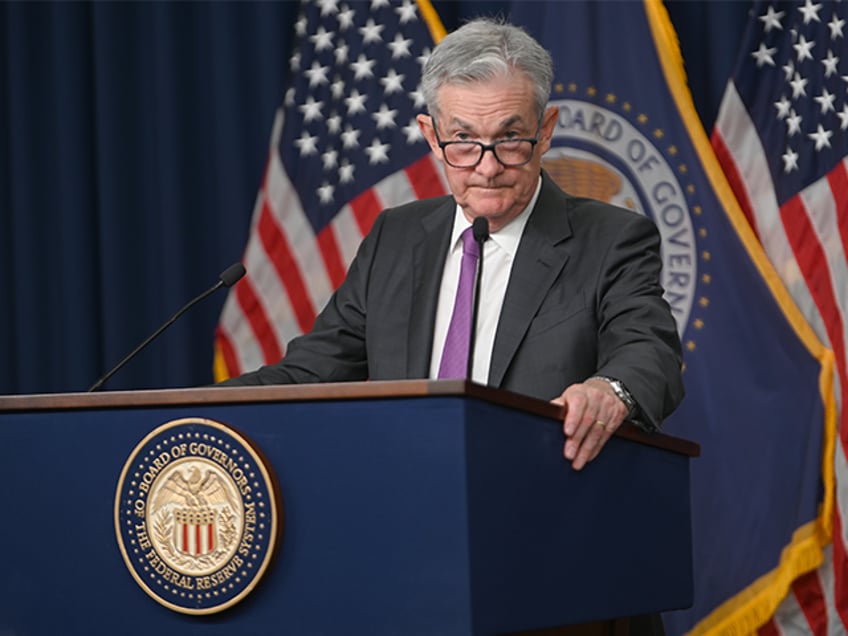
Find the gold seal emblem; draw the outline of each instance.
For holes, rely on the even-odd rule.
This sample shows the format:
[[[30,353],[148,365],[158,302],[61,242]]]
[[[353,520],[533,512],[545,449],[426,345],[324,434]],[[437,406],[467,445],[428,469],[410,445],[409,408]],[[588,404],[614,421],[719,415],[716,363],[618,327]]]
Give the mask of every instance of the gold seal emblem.
[[[189,418],[169,422],[159,427],[142,440],[127,460],[119,480],[115,503],[116,534],[123,557],[134,578],[148,594],[165,606],[184,613],[205,614],[220,611],[235,604],[251,591],[267,568],[275,548],[281,526],[276,493],[270,471],[254,448],[240,435],[221,423],[205,419]]]

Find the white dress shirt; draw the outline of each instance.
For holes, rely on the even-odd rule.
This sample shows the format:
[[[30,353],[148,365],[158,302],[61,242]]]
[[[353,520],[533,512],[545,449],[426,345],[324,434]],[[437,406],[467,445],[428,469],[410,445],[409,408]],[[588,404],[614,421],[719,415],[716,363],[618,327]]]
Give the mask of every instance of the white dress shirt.
[[[493,346],[498,323],[512,266],[525,225],[538,198],[541,187],[541,177],[535,192],[527,207],[514,219],[490,237],[484,244],[481,289],[475,337],[472,380],[480,384],[487,384]],[[462,252],[461,234],[470,224],[459,205],[457,205],[449,249],[442,278],[437,306],[430,370],[430,378],[437,379],[444,344],[452,313],[460,273]]]

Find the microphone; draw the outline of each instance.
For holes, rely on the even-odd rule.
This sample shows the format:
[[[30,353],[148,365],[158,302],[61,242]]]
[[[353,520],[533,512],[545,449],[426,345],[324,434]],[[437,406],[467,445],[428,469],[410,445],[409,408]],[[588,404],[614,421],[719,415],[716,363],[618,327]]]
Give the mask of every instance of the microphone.
[[[476,274],[475,289],[472,311],[471,328],[471,332],[469,342],[469,352],[466,378],[472,379],[473,364],[479,304],[483,266],[483,246],[485,242],[489,237],[489,225],[488,220],[484,217],[476,217],[472,224],[472,234],[479,247],[479,254],[478,265]]]
[[[95,392],[119,370],[171,325],[186,311],[196,304],[222,287],[231,287],[245,275],[246,271],[243,264],[236,262],[220,274],[219,278],[215,285],[186,304],[164,324],[137,347],[113,368],[90,387],[87,392]]]

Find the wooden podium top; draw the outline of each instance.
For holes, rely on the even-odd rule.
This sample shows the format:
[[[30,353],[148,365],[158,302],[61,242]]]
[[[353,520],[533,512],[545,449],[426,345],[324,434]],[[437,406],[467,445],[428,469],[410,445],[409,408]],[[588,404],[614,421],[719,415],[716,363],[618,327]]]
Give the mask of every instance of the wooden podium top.
[[[487,387],[465,380],[408,380],[238,387],[213,386],[198,388],[104,392],[98,393],[67,393],[0,396],[0,415],[12,412],[178,406],[337,400],[360,400],[390,398],[440,397],[471,397],[552,419],[564,419],[564,407],[541,400],[498,389]],[[625,423],[615,432],[617,436],[693,457],[700,455],[700,447],[693,442],[661,433],[648,433],[630,423]]]

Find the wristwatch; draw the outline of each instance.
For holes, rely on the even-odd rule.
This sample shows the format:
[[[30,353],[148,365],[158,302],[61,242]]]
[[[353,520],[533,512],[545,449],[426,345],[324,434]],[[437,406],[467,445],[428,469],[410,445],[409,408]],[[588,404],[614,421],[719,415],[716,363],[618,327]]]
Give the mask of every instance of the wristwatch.
[[[593,376],[592,379],[597,379],[602,380],[608,383],[618,398],[624,403],[628,410],[625,419],[631,419],[635,416],[638,409],[638,405],[633,397],[620,380],[606,376]]]

